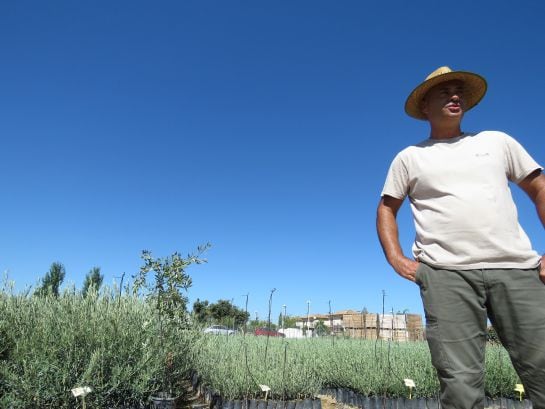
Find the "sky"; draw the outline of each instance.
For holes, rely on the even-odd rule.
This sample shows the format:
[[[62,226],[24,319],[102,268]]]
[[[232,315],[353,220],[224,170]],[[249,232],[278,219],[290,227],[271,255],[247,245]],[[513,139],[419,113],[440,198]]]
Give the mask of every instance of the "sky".
[[[488,79],[489,91],[481,103],[464,117],[463,131],[500,130],[515,136],[539,163],[545,164],[545,75],[545,3],[538,1],[378,2],[350,1],[133,1],[23,1],[0,1],[0,272],[15,282],[16,292],[35,287],[53,262],[61,262],[66,268],[65,284],[80,288],[88,271],[98,265],[108,286],[139,272],[142,250],[150,250],[155,257],[165,257],[176,251],[186,255],[208,241],[212,246],[203,256],[208,263],[187,268],[194,283],[187,293],[190,301],[228,299],[247,310],[266,319],[271,291],[273,321],[285,305],[288,316],[321,313],[346,309],[423,313],[417,285],[400,278],[386,262],[376,236],[375,212],[388,167],[397,152],[428,137],[428,123],[410,118],[402,110],[407,95],[439,65],[476,72]],[[545,251],[545,234],[530,200],[513,186],[520,222],[538,251]],[[399,212],[400,239],[405,253],[409,255],[415,231],[407,202]]]

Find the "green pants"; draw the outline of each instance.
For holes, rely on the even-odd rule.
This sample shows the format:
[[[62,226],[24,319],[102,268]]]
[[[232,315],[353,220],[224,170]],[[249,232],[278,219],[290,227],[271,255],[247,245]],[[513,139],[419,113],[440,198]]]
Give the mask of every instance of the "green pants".
[[[484,408],[484,353],[486,340],[487,316],[492,323],[502,343],[508,352],[514,367],[522,381],[528,398],[532,401],[533,409],[545,409],[545,285],[539,280],[538,269],[517,270],[513,269],[454,270],[436,269],[421,263],[416,273],[416,281],[419,286],[426,316],[426,335],[432,358],[432,362],[437,371],[441,387],[441,403],[443,408],[472,409]]]

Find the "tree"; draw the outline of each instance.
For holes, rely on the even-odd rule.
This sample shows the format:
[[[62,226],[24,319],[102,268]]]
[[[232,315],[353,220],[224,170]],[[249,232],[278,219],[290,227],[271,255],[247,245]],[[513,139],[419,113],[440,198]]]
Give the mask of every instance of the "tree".
[[[284,320],[284,327],[287,328],[295,328],[297,327],[296,325],[297,319],[298,318],[287,315]]]
[[[167,257],[154,259],[150,251],[144,250],[141,256],[144,262],[135,278],[133,288],[134,294],[140,294],[144,292],[148,301],[155,305],[158,321],[159,349],[160,353],[164,358],[164,372],[162,378],[162,392],[169,393],[173,386],[170,374],[176,348],[175,341],[172,337],[180,327],[180,323],[187,323],[187,299],[185,292],[191,287],[192,281],[186,270],[191,264],[200,264],[207,261],[199,257],[211,246],[207,244],[198,248],[196,254],[191,254],[184,258],[177,252]],[[148,280],[148,275],[153,272],[153,280]]]
[[[82,290],[82,295],[85,297],[90,289],[90,288],[94,288],[97,292],[99,290],[103,282],[103,276],[100,272],[100,267],[93,267],[87,274],[85,278]]]
[[[36,290],[35,294],[39,296],[43,296],[49,294],[51,294],[58,298],[60,287],[65,277],[65,269],[62,263],[58,262],[53,262],[51,265],[49,270],[41,280],[41,284]]]
[[[199,323],[204,323],[208,322],[209,318],[209,302],[206,300],[202,301],[198,298],[193,304],[193,308],[192,310],[194,319]]]
[[[227,300],[219,300],[215,303],[209,304],[209,301],[201,301],[197,299],[193,306],[193,314],[196,320],[201,323],[205,323],[211,320],[218,324],[234,327],[241,327],[249,320],[249,313],[246,312],[232,304],[232,302]]]
[[[284,317],[281,316],[284,314],[282,313],[279,314],[278,323],[278,328],[282,328],[282,318],[283,318],[284,329],[285,328],[296,328],[296,326],[297,318],[287,315]]]
[[[172,318],[176,316],[184,318],[187,312],[187,298],[185,294],[192,284],[191,278],[185,271],[191,264],[201,264],[207,261],[199,257],[211,246],[208,244],[198,247],[196,254],[191,254],[184,258],[177,252],[168,257],[154,259],[150,251],[146,250],[142,251],[141,257],[144,263],[134,281],[133,292],[138,293],[142,290],[147,290],[147,298],[155,303],[156,308],[161,318]],[[153,281],[148,281],[148,274],[153,273]]]
[[[325,325],[323,321],[319,320],[314,324],[314,333],[318,336],[324,336],[329,334],[330,333],[330,329]]]

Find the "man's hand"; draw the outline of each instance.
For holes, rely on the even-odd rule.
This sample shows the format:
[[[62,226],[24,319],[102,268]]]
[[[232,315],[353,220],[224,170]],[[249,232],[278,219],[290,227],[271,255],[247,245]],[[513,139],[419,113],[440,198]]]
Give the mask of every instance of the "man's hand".
[[[539,277],[542,283],[545,284],[545,254],[541,256],[541,263],[539,271]]]
[[[395,260],[392,264],[392,266],[397,273],[404,278],[413,282],[415,282],[415,278],[417,268],[418,268],[420,263],[403,256]],[[542,268],[542,272],[545,276],[545,272]],[[542,277],[542,280],[545,280],[545,277]]]
[[[398,233],[398,228],[396,218],[397,213],[404,200],[385,195],[380,200],[377,210],[377,230],[382,247],[388,261],[397,273],[404,278],[415,283],[415,276],[419,263],[404,256],[399,242]]]

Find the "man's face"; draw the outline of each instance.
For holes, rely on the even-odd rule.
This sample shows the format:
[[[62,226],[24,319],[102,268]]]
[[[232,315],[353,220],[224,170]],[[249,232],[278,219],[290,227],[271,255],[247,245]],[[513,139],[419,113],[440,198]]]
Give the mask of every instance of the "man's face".
[[[464,98],[464,85],[462,81],[457,80],[453,80],[439,84],[432,88],[426,95],[422,105],[422,111],[427,117],[430,122],[435,121],[451,121],[456,120],[461,121],[466,106]]]

